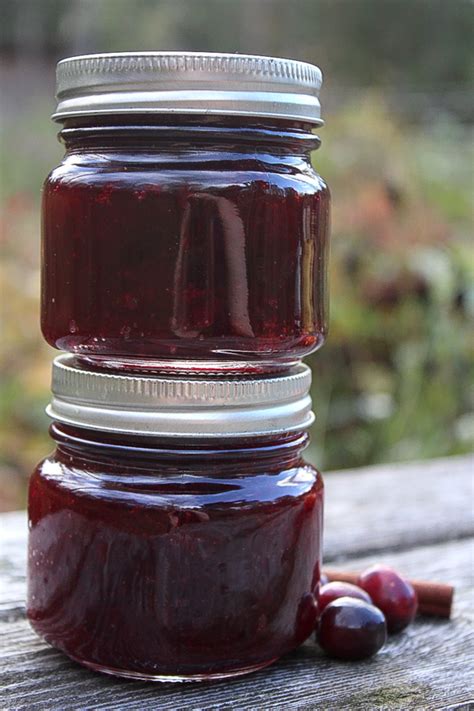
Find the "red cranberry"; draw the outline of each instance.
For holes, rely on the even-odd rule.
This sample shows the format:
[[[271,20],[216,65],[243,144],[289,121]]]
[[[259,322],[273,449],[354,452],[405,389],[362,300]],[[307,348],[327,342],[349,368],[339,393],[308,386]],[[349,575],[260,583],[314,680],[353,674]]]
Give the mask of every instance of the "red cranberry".
[[[382,612],[373,605],[358,599],[347,597],[342,597],[328,604],[321,616],[318,632],[318,641],[323,650],[330,656],[344,660],[357,660],[369,657],[377,653],[386,641],[387,631],[385,618]]]
[[[321,614],[328,604],[339,598],[344,597],[356,598],[364,601],[370,604],[372,603],[370,596],[364,590],[357,586],[346,582],[336,581],[325,584],[320,588],[318,605],[320,614]]]
[[[399,632],[412,622],[417,610],[417,598],[416,593],[411,584],[400,576],[397,572],[387,566],[375,565],[364,571],[359,577],[359,584],[371,597],[374,604],[381,609],[386,618],[388,631],[392,633]]]

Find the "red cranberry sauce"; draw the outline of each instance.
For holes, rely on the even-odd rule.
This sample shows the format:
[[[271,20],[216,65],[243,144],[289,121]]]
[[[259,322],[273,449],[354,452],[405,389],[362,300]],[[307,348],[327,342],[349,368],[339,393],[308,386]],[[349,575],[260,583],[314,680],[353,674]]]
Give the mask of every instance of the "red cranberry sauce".
[[[218,370],[223,367],[243,372],[261,372],[285,367],[322,345],[326,332],[326,281],[329,190],[310,165],[310,152],[320,144],[308,124],[273,119],[193,118],[165,119],[111,118],[85,125],[83,121],[68,119],[61,134],[67,149],[65,159],[50,175],[45,184],[43,214],[42,330],[49,344],[110,367]]]
[[[31,480],[29,495],[29,562],[28,615],[34,629],[50,643],[86,665],[135,677],[212,677],[260,667],[298,646],[314,629],[317,612],[315,602],[319,582],[323,495],[322,477],[300,457],[307,436],[251,440],[218,445],[168,444],[143,438],[118,438],[63,426],[53,425],[52,432],[59,444],[55,453],[40,463]]]

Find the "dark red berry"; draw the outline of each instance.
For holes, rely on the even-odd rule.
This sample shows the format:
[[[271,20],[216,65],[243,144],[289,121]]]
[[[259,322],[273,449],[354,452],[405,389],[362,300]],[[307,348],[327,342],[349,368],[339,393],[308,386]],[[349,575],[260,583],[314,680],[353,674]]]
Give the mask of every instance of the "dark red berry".
[[[375,565],[364,571],[359,578],[359,584],[371,597],[374,604],[381,609],[386,618],[388,631],[392,633],[399,632],[412,622],[416,614],[417,608],[417,598],[416,593],[411,584],[400,576],[397,572],[387,566]]]
[[[321,587],[319,593],[319,599],[318,606],[320,614],[321,614],[327,605],[337,599],[343,597],[349,597],[359,599],[371,604],[373,602],[367,592],[355,585],[349,583],[338,581],[334,581],[326,584]]]
[[[319,644],[328,655],[343,660],[357,660],[369,657],[377,653],[386,641],[387,631],[385,618],[382,612],[373,605],[358,599],[346,597],[341,597],[327,605],[321,616],[317,636]]]

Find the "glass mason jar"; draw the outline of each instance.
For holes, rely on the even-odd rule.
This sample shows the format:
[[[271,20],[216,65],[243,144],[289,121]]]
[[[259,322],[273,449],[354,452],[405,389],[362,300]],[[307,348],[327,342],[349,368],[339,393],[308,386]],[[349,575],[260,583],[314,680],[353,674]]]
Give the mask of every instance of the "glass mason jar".
[[[322,476],[302,458],[312,417],[308,392],[310,376],[307,366],[298,366],[285,375],[251,380],[184,380],[117,376],[78,369],[70,356],[59,356],[54,365],[51,433],[57,449],[39,464],[31,479],[29,493],[28,617],[37,634],[75,660],[95,670],[132,678],[162,681],[195,680],[229,677],[264,667],[302,643],[315,628],[320,569],[323,498]]]
[[[66,147],[65,158],[46,180],[43,199],[42,330],[47,342],[96,367],[148,371],[262,373],[287,368],[323,344],[327,329],[327,271],[329,189],[311,165],[311,153],[320,143],[311,130],[321,123],[318,96],[322,78],[318,68],[298,61],[233,55],[158,53],[96,55],[67,59],[58,64],[58,106],[54,118],[62,124],[60,136]]]

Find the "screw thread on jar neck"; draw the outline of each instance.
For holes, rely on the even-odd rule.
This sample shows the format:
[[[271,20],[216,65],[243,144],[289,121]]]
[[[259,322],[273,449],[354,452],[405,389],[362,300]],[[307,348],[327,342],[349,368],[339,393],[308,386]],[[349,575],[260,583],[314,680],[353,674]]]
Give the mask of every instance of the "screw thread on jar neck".
[[[120,459],[147,460],[159,458],[160,462],[186,459],[190,461],[202,460],[203,466],[208,466],[211,462],[220,465],[244,461],[259,462],[268,467],[270,460],[277,460],[279,464],[290,464],[298,460],[309,442],[309,434],[303,430],[295,433],[260,437],[245,437],[229,439],[218,437],[197,443],[184,438],[177,441],[159,437],[134,436],[121,434],[117,435],[109,433],[68,426],[54,421],[49,430],[51,436],[58,446],[58,451],[70,456],[96,460],[120,458]]]
[[[247,144],[254,150],[256,143],[272,152],[304,155],[318,149],[321,143],[319,136],[313,134],[314,126],[305,122],[266,118],[259,119],[227,117],[214,117],[210,118],[181,115],[148,117],[144,116],[116,116],[66,119],[58,136],[68,150],[100,145],[116,148],[120,146],[145,146],[150,150],[150,145],[171,143],[174,150],[181,145],[192,144],[194,150],[197,146],[204,150],[210,146],[221,149],[225,146],[244,150]]]

